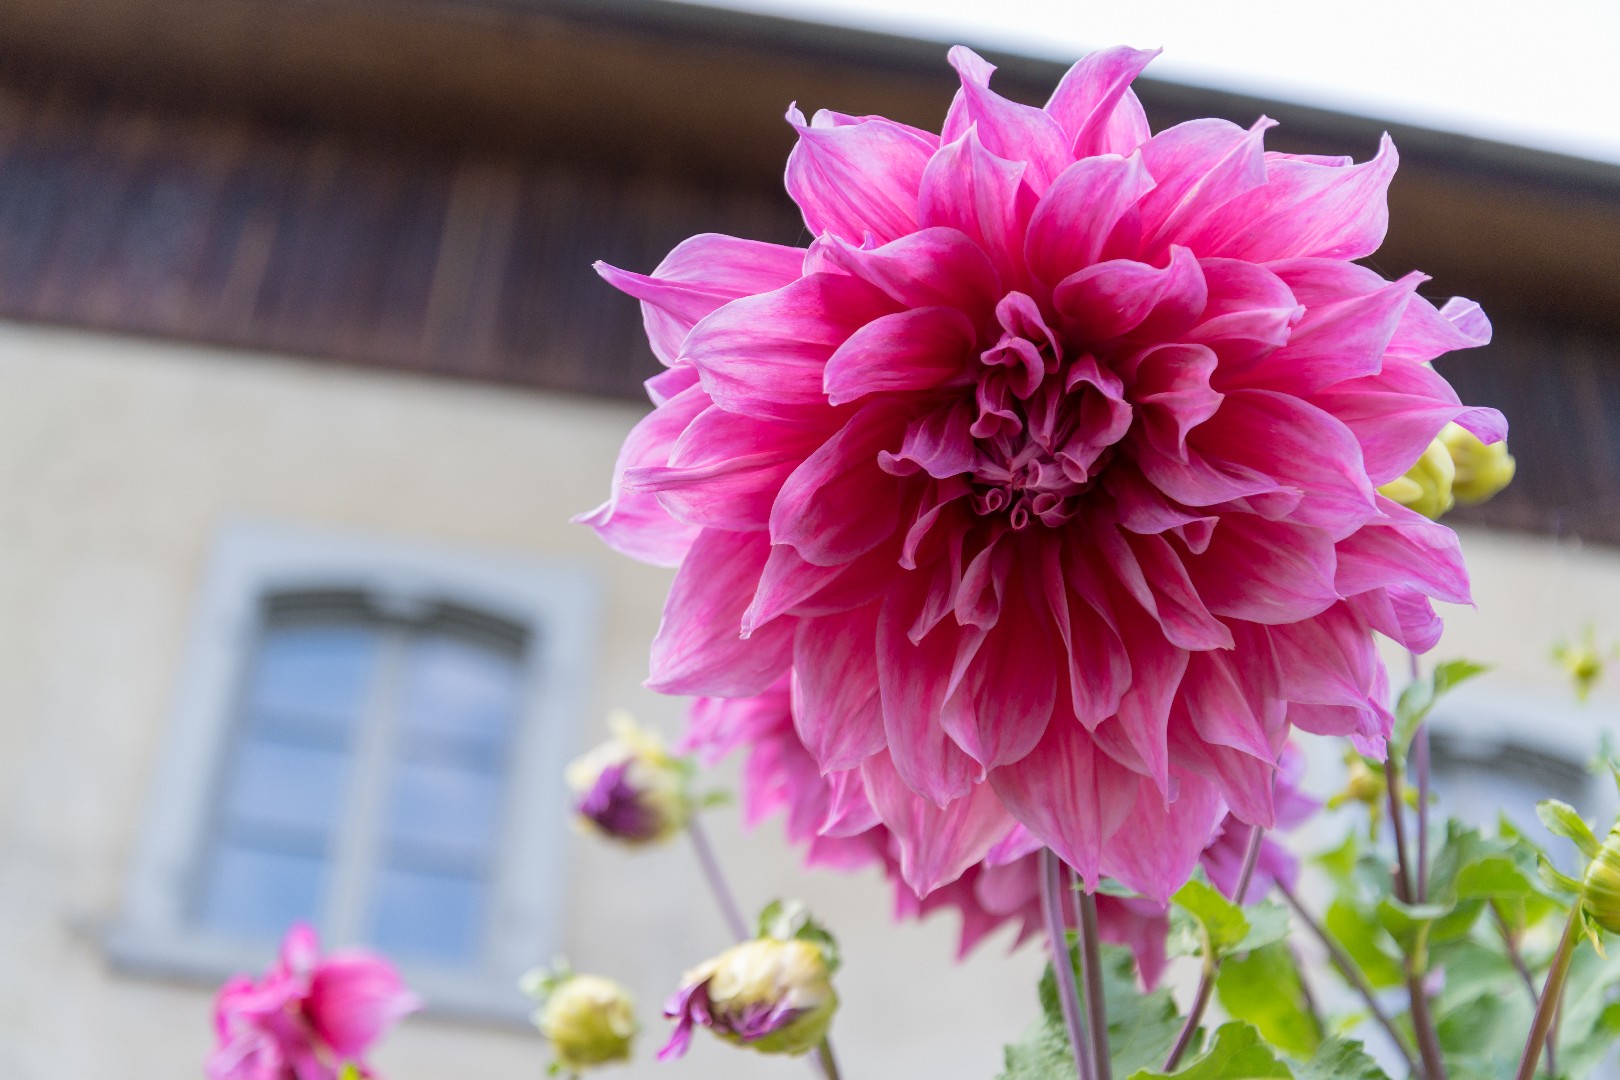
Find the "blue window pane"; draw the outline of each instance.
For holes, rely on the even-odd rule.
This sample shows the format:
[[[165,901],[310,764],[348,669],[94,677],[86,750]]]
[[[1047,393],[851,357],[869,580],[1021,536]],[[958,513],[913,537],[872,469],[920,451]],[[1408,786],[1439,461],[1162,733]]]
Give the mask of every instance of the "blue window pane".
[[[411,644],[407,658],[402,701],[402,720],[409,731],[432,736],[448,736],[462,744],[497,752],[507,741],[518,703],[519,667],[517,656],[444,635],[426,635]]]
[[[284,720],[314,722],[342,730],[351,729],[365,704],[379,645],[377,632],[361,626],[325,625],[269,627],[260,641],[247,694],[247,704],[254,726]]]
[[[480,860],[492,847],[498,830],[502,787],[500,775],[446,765],[403,761],[396,766],[387,820],[388,837],[395,843],[411,849],[434,848],[453,858]]]
[[[477,960],[482,935],[486,890],[482,881],[469,877],[384,869],[377,878],[369,940],[382,951],[399,956],[412,956],[448,963],[471,963]]]
[[[321,859],[292,852],[264,850],[241,845],[223,844],[216,849],[202,890],[201,922],[226,933],[270,939],[278,938],[293,922],[316,920],[326,880],[326,867]]]
[[[340,814],[351,757],[342,751],[269,741],[261,738],[246,738],[237,747],[235,764],[223,795],[228,821],[294,829],[320,837],[330,833]]]

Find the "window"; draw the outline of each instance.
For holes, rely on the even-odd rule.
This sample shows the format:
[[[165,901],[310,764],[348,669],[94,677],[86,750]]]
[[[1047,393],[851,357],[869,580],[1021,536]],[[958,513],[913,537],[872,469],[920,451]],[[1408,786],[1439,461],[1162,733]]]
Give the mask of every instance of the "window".
[[[230,970],[256,967],[292,921],[310,921],[332,943],[367,942],[397,959],[435,1007],[485,1016],[522,1012],[511,982],[522,970],[553,955],[559,898],[555,893],[565,802],[559,775],[579,718],[594,605],[589,579],[574,569],[513,560],[475,559],[391,544],[266,527],[236,527],[223,534],[203,592],[170,737],[121,923],[108,940],[112,955],[126,966],[216,977]]]

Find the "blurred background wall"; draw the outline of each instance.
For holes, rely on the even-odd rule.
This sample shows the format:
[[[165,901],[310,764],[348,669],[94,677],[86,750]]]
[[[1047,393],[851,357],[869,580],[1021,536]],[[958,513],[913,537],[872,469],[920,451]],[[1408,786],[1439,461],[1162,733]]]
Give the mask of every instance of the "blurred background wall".
[[[211,990],[230,971],[263,966],[287,917],[313,917],[333,939],[385,943],[437,1006],[391,1039],[378,1063],[393,1080],[534,1075],[545,1050],[522,1026],[514,973],[559,953],[631,984],[656,1043],[655,1007],[684,968],[725,939],[684,847],[626,856],[570,834],[556,775],[621,706],[673,734],[681,707],[639,687],[668,576],[611,553],[567,518],[604,498],[617,445],[646,408],[639,382],[656,371],[634,307],[590,274],[594,258],[646,272],[682,237],[706,229],[797,244],[808,240],[780,185],[789,101],[938,125],[954,84],[936,44],[646,0],[13,0],[0,11],[0,918],[0,1078],[166,1080],[200,1073]],[[1581,769],[1614,702],[1577,709],[1547,651],[1587,623],[1614,631],[1620,581],[1620,168],[1398,126],[1403,165],[1392,192],[1392,243],[1372,261],[1390,278],[1418,266],[1435,277],[1430,295],[1477,298],[1497,323],[1494,345],[1441,362],[1464,398],[1507,411],[1521,476],[1502,498],[1461,517],[1480,606],[1455,614],[1440,652],[1496,662],[1492,684],[1458,703],[1437,734],[1442,778],[1481,808],[1550,786],[1576,801],[1600,798]],[[892,929],[881,883],[804,875],[769,826],[748,837],[727,810],[711,815],[724,860],[749,906],[783,893],[804,896],[843,937],[849,959],[838,1035],[857,1076],[987,1077],[1029,1017],[1038,958],[998,937],[958,968],[950,918]],[[1155,128],[1197,115],[1280,118],[1273,147],[1369,156],[1385,124],[1212,90],[1139,83]],[[805,1065],[716,1051],[703,1042],[665,1077],[802,1075]],[[1038,102],[1062,70],[1046,61],[1000,56],[1002,92]]]

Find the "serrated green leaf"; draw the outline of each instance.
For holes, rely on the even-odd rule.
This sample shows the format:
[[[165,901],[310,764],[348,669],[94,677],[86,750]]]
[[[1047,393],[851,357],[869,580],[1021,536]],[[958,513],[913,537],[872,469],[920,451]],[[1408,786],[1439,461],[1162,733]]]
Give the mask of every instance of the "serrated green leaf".
[[[1065,1027],[1044,1019],[1031,1027],[1018,1043],[1004,1047],[1004,1068],[997,1080],[1073,1080],[1076,1070]]]
[[[1176,909],[1186,913],[1198,926],[1202,942],[1216,956],[1223,956],[1241,944],[1250,931],[1250,925],[1242,908],[1227,898],[1216,888],[1205,880],[1196,878],[1187,882],[1171,899]]]
[[[1095,892],[1099,895],[1105,895],[1126,898],[1137,898],[1140,894],[1114,879],[1107,877],[1101,877],[1098,882]],[[1078,884],[1075,888],[1081,888]]]
[[[1312,1010],[1294,954],[1285,943],[1278,941],[1226,960],[1218,975],[1216,989],[1221,1006],[1231,1018],[1252,1023],[1271,1044],[1290,1056],[1309,1057],[1321,1043],[1324,1035],[1319,1019]]]
[[[1223,1025],[1215,1032],[1208,1049],[1196,1059],[1173,1074],[1176,1080],[1268,1080],[1272,1078],[1293,1079],[1293,1071],[1264,1042],[1259,1032],[1250,1024],[1235,1021]],[[1170,1074],[1141,1070],[1131,1076],[1129,1080],[1167,1080]]]
[[[1241,908],[1249,930],[1231,951],[1238,952],[1262,948],[1286,937],[1290,928],[1290,917],[1287,909],[1275,901],[1267,900]]]
[[[1489,666],[1464,659],[1457,659],[1437,664],[1429,676],[1414,681],[1405,688],[1397,700],[1395,742],[1400,748],[1408,746],[1415,731],[1440,700],[1455,687],[1489,670]]]
[[[1550,831],[1575,843],[1586,859],[1595,859],[1602,845],[1589,825],[1571,805],[1555,799],[1548,799],[1537,803],[1537,815]]]
[[[1296,1080],[1391,1080],[1388,1076],[1364,1050],[1360,1042],[1339,1038],[1324,1040],[1307,1062],[1294,1065],[1293,1074]]]
[[[1153,1067],[1164,1060],[1179,1034],[1183,1022],[1168,988],[1145,993],[1138,987],[1134,957],[1124,946],[1105,946],[1101,950],[1105,1002],[1108,1019],[1110,1049],[1114,1076],[1124,1076],[1140,1069]]]

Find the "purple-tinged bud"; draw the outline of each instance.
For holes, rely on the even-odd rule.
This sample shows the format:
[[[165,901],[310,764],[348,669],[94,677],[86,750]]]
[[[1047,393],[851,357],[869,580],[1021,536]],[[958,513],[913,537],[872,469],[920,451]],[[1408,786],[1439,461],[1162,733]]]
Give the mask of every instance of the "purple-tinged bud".
[[[643,845],[667,840],[684,828],[690,816],[689,769],[685,762],[669,754],[657,737],[637,727],[628,715],[620,713],[610,718],[613,736],[568,766],[567,780],[575,795],[574,808],[580,822],[598,835],[629,845]]]
[[[823,948],[814,941],[761,938],[740,944],[684,974],[680,988],[665,1006],[665,1015],[677,1021],[676,1029],[658,1056],[663,1061],[683,1056],[690,1044],[694,1027],[704,1026],[726,1041],[764,1053],[802,1055],[817,1046],[824,1038],[839,1000],[830,982],[831,971]]]

